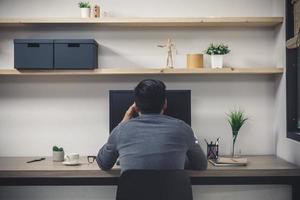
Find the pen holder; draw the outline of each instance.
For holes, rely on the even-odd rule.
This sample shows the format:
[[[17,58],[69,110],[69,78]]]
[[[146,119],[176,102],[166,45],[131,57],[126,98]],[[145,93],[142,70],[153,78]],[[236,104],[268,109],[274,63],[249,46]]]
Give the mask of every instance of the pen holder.
[[[218,151],[219,145],[213,144],[208,144],[207,147],[207,159],[217,159],[218,157]]]

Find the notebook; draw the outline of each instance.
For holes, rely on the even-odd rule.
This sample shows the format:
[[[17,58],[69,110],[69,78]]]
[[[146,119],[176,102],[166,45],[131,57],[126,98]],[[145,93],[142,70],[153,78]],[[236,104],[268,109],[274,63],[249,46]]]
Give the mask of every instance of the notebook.
[[[217,159],[210,159],[209,162],[213,164],[215,166],[246,166],[248,162],[247,158],[236,158],[224,157],[220,157]]]

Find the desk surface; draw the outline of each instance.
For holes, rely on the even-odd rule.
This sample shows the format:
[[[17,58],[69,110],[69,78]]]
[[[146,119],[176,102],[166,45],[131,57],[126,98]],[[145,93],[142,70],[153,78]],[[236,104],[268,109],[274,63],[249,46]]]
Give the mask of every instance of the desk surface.
[[[82,174],[86,175],[90,173],[93,177],[97,174],[99,176],[111,176],[112,174],[119,175],[120,171],[118,165],[109,171],[104,171],[100,170],[96,162],[89,164],[86,157],[81,157],[80,160],[81,165],[75,166],[66,166],[59,162],[53,162],[51,157],[46,157],[46,160],[38,162],[30,163],[25,163],[28,161],[37,158],[35,157],[0,157],[0,177],[2,177],[9,172],[13,172],[17,175],[25,174],[31,172],[30,174],[32,175],[36,174],[36,176],[43,175],[43,173],[47,173],[48,176],[52,172],[54,176],[59,176],[59,172],[64,172],[68,174],[74,173],[74,176],[79,176]],[[193,171],[189,172],[195,175],[203,176],[210,175],[235,175],[252,174],[256,176],[261,176],[271,174],[274,172],[273,176],[296,175],[300,175],[300,167],[287,162],[282,159],[272,155],[267,155],[263,156],[246,156],[249,162],[247,166],[231,167],[216,167],[209,163],[208,166],[208,170],[204,171]],[[12,173],[9,174],[13,175]]]
[[[86,157],[81,157],[81,165],[77,166],[65,166],[59,162],[52,162],[51,157],[47,157],[45,161],[30,163],[25,162],[34,159],[34,157],[0,157],[0,185],[116,185],[118,182],[118,178],[120,175],[120,169],[116,167],[108,171],[104,171],[99,169],[96,162],[92,164],[88,164]],[[286,184],[295,185],[300,183],[300,168],[275,156],[248,156],[249,165],[245,167],[216,167],[209,164],[208,166],[208,170],[202,171],[187,171],[187,172],[191,178],[192,184],[196,185],[225,184]]]

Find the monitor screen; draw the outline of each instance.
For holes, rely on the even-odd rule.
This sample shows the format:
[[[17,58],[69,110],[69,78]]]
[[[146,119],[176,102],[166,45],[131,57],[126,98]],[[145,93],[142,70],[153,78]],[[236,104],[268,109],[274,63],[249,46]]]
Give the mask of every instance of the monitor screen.
[[[182,120],[191,126],[191,90],[166,90],[166,96],[168,104],[165,114],[172,117]],[[111,90],[109,93],[109,101],[110,123],[110,132],[122,121],[124,115],[127,110],[134,102],[134,91],[130,90]]]

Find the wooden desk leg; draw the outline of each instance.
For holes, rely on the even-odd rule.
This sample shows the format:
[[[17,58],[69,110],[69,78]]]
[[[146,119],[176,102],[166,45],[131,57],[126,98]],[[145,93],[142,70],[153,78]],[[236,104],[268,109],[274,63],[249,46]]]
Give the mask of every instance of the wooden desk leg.
[[[297,183],[295,184],[293,184],[292,187],[292,200],[300,200],[300,182],[299,184]]]

